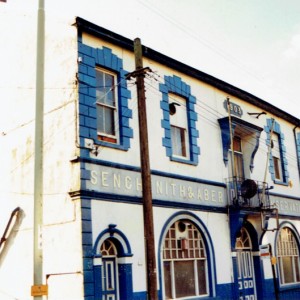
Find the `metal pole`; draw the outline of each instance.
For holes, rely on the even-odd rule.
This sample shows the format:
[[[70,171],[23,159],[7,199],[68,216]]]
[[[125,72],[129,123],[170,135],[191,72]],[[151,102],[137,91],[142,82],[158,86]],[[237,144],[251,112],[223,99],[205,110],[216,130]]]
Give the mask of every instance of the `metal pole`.
[[[232,176],[234,184],[234,193],[235,193],[233,201],[235,202],[238,201],[237,184],[237,180],[235,172],[234,152],[233,145],[233,138],[232,125],[231,116],[230,103],[230,99],[231,98],[227,97],[227,107],[228,113],[229,127],[231,151],[231,160]]]
[[[277,284],[276,277],[276,273],[275,269],[276,259],[277,258],[273,257],[272,247],[270,243],[269,246],[270,256],[270,260],[272,269],[273,281],[274,287],[275,299],[278,300],[279,300],[279,296]]]
[[[272,139],[273,131],[275,120],[276,119],[272,118],[272,123],[270,133],[270,139],[268,147],[267,157],[265,170],[263,182],[262,200],[263,207],[264,206],[266,206],[265,199],[266,183],[267,171],[269,163],[269,158],[271,153],[272,143]]]
[[[33,255],[34,257],[34,284],[31,291],[32,296],[37,300],[43,298],[39,292],[39,291],[43,281],[43,262],[42,239],[43,213],[43,127],[44,105],[44,61],[45,39],[45,23],[44,0],[39,0],[37,27],[37,42],[36,73],[36,100],[35,123],[35,148],[34,171],[34,216],[33,225],[34,243],[33,247],[34,251]]]
[[[134,41],[134,47],[136,71],[136,78],[138,102],[139,127],[140,141],[140,150],[141,168],[143,197],[144,229],[146,253],[147,275],[147,282],[148,300],[157,300],[157,276],[155,252],[155,244],[154,235],[153,216],[151,182],[151,175],[149,158],[148,139],[146,104],[144,81],[144,72],[137,72],[142,71],[143,67],[142,56],[142,47],[140,39],[136,38]]]

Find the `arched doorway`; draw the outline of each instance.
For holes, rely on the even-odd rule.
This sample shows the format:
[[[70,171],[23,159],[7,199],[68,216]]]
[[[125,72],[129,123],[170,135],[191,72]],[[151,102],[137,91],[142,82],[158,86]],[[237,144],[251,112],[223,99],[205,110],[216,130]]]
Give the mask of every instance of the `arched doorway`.
[[[133,299],[132,257],[133,256],[129,242],[126,237],[121,231],[117,229],[115,224],[110,224],[107,229],[106,229],[99,234],[95,242],[94,247],[93,269],[94,281],[95,300],[112,300]]]
[[[119,291],[118,282],[118,271],[116,265],[117,249],[113,242],[109,238],[102,243],[100,250],[102,257],[103,270],[102,279],[102,300],[118,300]]]
[[[250,236],[247,230],[243,226],[236,236],[235,248],[237,256],[237,271],[236,278],[238,285],[238,300],[256,300],[257,296],[255,278],[254,266],[253,262],[252,249],[252,245]]]

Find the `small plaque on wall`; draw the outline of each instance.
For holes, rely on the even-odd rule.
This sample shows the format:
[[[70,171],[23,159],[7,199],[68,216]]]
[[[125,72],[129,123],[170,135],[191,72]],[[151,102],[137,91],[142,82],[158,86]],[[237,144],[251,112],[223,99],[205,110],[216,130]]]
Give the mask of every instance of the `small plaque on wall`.
[[[240,106],[239,105],[232,102],[230,102],[230,113],[233,115],[240,117],[242,117],[243,113],[243,112]],[[227,99],[226,101],[225,99],[223,104],[226,111],[228,112]]]

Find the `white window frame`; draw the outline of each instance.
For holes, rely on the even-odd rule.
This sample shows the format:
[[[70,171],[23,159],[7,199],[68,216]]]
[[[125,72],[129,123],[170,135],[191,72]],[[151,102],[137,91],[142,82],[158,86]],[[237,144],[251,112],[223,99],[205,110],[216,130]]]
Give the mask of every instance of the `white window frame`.
[[[190,155],[188,127],[188,119],[187,104],[187,100],[183,97],[177,95],[173,93],[169,93],[169,103],[173,102],[177,104],[176,107],[176,112],[172,115],[170,115],[171,138],[172,148],[172,156],[187,160],[190,160]],[[179,133],[179,139],[182,144],[178,144],[178,138],[174,139],[176,132]]]
[[[232,165],[231,159],[232,161],[231,149],[229,149],[229,160],[228,158],[229,165],[229,169],[228,167],[229,173],[229,177],[232,178],[235,176],[236,177],[240,180],[244,179],[245,178],[244,161],[242,149],[242,143],[243,141],[241,137],[239,136],[234,136],[233,139],[239,141],[239,146],[240,144],[241,151],[237,151],[234,146],[234,174],[232,174],[232,170],[231,163]],[[233,145],[235,145],[234,142]]]
[[[102,68],[98,67],[96,67],[96,79],[97,77],[97,72],[101,72],[108,75],[112,76],[114,80],[113,79],[113,84],[108,91],[113,93],[114,101],[114,105],[110,105],[106,103],[100,102],[97,97],[97,89],[99,89],[100,88],[96,86],[96,98],[97,114],[97,118],[99,118],[98,111],[98,106],[100,106],[113,110],[113,118],[114,118],[112,126],[114,129],[114,134],[110,134],[106,132],[99,131],[98,124],[99,119],[98,121],[97,119],[97,133],[99,140],[106,142],[108,142],[118,144],[119,142],[119,127],[118,106],[118,101],[117,84],[116,86],[117,80],[117,75],[114,73]],[[107,93],[107,91],[104,95],[104,97]],[[105,126],[105,121],[104,124]]]
[[[175,274],[175,262],[193,261],[194,278],[195,286],[195,296],[187,295],[180,298],[181,300],[186,298],[190,299],[208,296],[209,292],[209,283],[208,270],[207,253],[204,241],[201,233],[193,223],[188,220],[177,220],[169,229],[166,235],[163,243],[162,256],[163,290],[163,299],[179,299],[176,297]],[[198,261],[204,261],[205,273],[205,286],[206,294],[200,294],[199,290],[198,265]],[[171,298],[166,298],[165,284],[164,263],[169,261],[170,265],[170,270],[171,282],[169,283],[171,286]],[[178,223],[183,223],[187,226],[186,235],[178,232]],[[197,232],[198,236],[194,237],[193,232]],[[195,247],[190,248],[191,243]],[[181,241],[186,238],[185,242]]]
[[[288,227],[284,227],[280,229],[278,238],[276,246],[277,248],[278,265],[279,269],[280,279],[280,284],[283,286],[287,286],[291,285],[298,284],[300,283],[300,270],[299,253],[299,249],[297,241],[295,236],[292,230]],[[286,257],[290,257],[292,262],[292,273],[293,281],[291,282],[286,283],[285,277],[284,274],[284,267],[283,258],[285,258]],[[286,232],[288,239],[282,239],[282,233],[283,231],[287,231]],[[296,267],[298,270],[298,276],[299,278],[297,282],[297,272]],[[295,260],[297,261],[297,266],[295,261]]]
[[[279,136],[277,133],[273,132],[272,137],[272,160],[273,158],[274,171],[275,179],[278,180],[282,181],[283,179],[283,173],[282,166],[281,155],[280,150],[281,152],[281,146],[279,140]]]

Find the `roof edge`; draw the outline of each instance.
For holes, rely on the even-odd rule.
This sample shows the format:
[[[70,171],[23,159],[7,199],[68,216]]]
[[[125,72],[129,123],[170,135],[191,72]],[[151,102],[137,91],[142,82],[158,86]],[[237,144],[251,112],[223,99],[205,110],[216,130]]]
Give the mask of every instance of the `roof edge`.
[[[271,113],[291,123],[296,126],[300,126],[300,119],[288,113],[264,100],[254,95],[228,83],[183,63],[167,56],[143,45],[142,47],[143,51],[143,56],[169,67],[175,70],[197,79],[210,85],[228,94],[239,98],[245,101]],[[90,22],[80,17],[76,17],[76,25],[79,30],[93,35],[133,52],[134,50],[134,42],[130,39],[113,32],[107,29]]]

